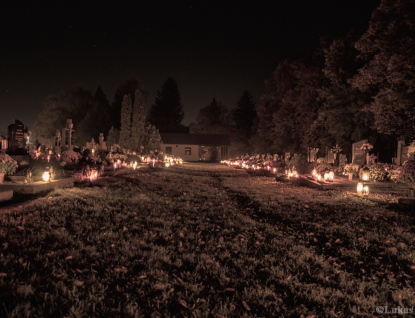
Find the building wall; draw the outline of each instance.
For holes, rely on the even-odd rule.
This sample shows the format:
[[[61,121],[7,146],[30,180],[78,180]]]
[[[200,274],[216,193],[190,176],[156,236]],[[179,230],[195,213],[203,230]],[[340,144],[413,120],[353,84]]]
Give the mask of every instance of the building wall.
[[[185,161],[199,161],[199,145],[186,145],[178,144],[180,145],[172,144],[162,144],[161,147],[161,151],[167,154],[166,147],[171,147],[172,151],[171,155],[177,156],[179,157]],[[190,153],[190,155],[186,153],[186,149],[187,149],[190,148],[191,155]]]

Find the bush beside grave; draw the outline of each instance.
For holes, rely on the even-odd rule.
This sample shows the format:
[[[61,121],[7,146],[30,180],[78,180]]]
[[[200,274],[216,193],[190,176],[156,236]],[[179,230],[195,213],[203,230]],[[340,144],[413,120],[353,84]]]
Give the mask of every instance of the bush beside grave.
[[[375,181],[379,182],[380,181],[389,181],[391,176],[389,172],[389,170],[393,168],[393,166],[389,164],[377,163],[373,164],[364,166],[369,169],[369,179]],[[360,178],[361,176],[362,168],[359,173]]]
[[[77,164],[79,161],[80,157],[79,153],[76,152],[72,150],[67,150],[63,152],[62,151],[61,158],[62,161],[67,163],[68,164]]]
[[[320,175],[324,175],[324,173],[328,172],[333,171],[333,167],[330,164],[324,163],[320,164],[319,164],[315,167],[316,173]]]
[[[8,155],[4,153],[0,153],[0,173],[5,173],[6,175],[10,175],[14,174],[14,173],[18,167],[18,165],[16,161]]]
[[[404,162],[405,163],[401,166],[400,177],[400,181],[406,183],[411,184],[415,184],[415,160],[408,160]]]

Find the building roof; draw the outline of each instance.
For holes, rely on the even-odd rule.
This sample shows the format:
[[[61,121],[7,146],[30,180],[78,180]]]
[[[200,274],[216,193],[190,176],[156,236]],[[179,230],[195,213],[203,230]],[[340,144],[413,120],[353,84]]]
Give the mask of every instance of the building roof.
[[[165,144],[181,144],[190,145],[213,146],[225,146],[230,145],[230,136],[222,134],[197,134],[175,133],[161,133],[162,142]]]

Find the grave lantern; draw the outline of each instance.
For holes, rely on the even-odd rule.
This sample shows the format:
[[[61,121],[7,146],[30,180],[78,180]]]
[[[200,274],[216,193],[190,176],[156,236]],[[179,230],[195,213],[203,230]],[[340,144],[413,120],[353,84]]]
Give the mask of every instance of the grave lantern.
[[[334,179],[334,173],[333,171],[329,171],[329,172],[324,173],[324,180],[327,181],[333,181]]]
[[[90,181],[92,181],[98,178],[98,170],[94,169],[92,169],[90,175]]]
[[[359,182],[357,185],[357,193],[359,196],[368,195],[369,191],[369,189],[368,185],[364,185],[363,183]]]
[[[368,181],[369,179],[369,169],[366,167],[365,167],[362,169],[361,178],[363,181]]]
[[[42,175],[42,179],[46,182],[50,181],[50,177],[49,168],[45,168],[47,169],[44,171]]]

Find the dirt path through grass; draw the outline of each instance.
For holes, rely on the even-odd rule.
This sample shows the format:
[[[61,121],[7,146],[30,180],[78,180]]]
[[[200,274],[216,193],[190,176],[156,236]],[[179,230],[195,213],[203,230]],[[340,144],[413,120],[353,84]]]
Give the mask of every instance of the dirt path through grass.
[[[324,192],[277,182],[272,178],[251,176],[245,171],[214,164],[188,164],[163,170],[141,170],[135,175],[119,176],[120,182],[110,183],[101,182],[94,186],[52,191],[48,197],[27,207],[23,214],[1,215],[0,234],[0,316],[18,317],[22,316],[155,317],[307,317],[330,317],[373,316],[377,306],[414,308],[415,243],[414,216],[389,210],[384,206],[336,191]]]

